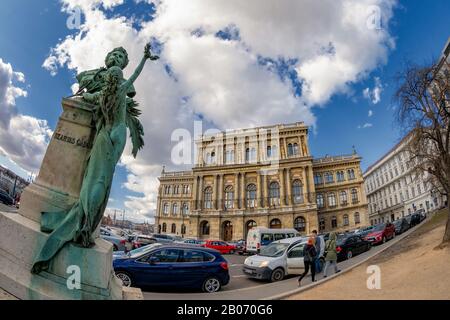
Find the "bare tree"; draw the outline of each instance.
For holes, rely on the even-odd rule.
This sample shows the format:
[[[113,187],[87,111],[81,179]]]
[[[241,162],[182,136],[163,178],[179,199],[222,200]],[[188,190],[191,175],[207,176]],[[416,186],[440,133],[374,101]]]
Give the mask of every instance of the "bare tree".
[[[413,165],[416,176],[420,175],[425,177],[427,184],[432,186],[432,192],[437,192],[448,198],[450,190],[450,84],[450,65],[445,59],[438,64],[427,66],[408,65],[405,70],[400,76],[400,84],[395,96],[398,106],[397,119],[402,128],[409,132],[407,151],[410,156],[410,165]],[[450,207],[448,207],[448,218],[442,243],[450,243]]]

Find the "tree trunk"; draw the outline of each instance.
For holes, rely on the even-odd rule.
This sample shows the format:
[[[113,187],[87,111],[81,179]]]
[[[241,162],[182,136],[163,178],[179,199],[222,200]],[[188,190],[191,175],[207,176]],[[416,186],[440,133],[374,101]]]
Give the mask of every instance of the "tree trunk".
[[[443,240],[443,243],[449,243],[450,241],[450,205],[448,205],[447,208],[448,212],[448,216],[447,220],[446,227]]]

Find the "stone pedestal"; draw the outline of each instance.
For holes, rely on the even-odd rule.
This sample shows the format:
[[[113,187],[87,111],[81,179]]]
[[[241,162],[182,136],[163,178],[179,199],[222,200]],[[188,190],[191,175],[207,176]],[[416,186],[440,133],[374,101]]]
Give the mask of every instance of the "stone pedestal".
[[[114,274],[112,266],[112,244],[97,237],[95,246],[88,249],[67,243],[52,260],[48,271],[35,275],[30,272],[34,259],[39,253],[49,235],[40,231],[41,212],[67,211],[78,198],[89,154],[95,133],[95,129],[92,125],[92,106],[78,99],[64,99],[62,103],[63,111],[49,145],[36,181],[26,188],[22,195],[19,213],[0,213],[0,288],[20,299],[123,299],[124,295],[120,281]],[[72,289],[68,282],[72,284],[78,269],[81,288]],[[129,294],[124,296],[137,296]]]
[[[78,198],[88,157],[92,146],[92,142],[95,132],[92,122],[92,110],[93,106],[80,99],[63,99],[62,104],[63,110],[43,160],[39,174],[35,181],[25,189],[21,197],[20,214],[39,223],[41,216],[41,212],[52,212],[63,211],[70,207]]]

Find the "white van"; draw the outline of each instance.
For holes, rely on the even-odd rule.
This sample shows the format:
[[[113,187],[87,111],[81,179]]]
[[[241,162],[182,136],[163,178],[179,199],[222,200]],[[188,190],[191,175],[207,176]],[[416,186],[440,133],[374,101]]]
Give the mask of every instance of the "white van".
[[[266,246],[275,241],[289,238],[298,237],[301,235],[297,230],[293,229],[271,229],[264,227],[256,227],[249,230],[247,236],[246,249],[248,253],[258,253],[262,247]]]
[[[298,275],[304,272],[303,250],[307,242],[308,237],[294,237],[273,242],[269,245],[262,248],[259,254],[248,257],[244,263],[243,272],[250,277],[258,279],[269,280],[273,282],[282,280],[287,275]]]

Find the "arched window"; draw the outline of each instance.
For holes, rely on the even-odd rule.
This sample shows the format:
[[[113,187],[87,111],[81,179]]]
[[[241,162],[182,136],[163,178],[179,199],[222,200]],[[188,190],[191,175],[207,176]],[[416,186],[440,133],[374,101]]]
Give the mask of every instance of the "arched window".
[[[344,226],[349,226],[349,217],[346,213],[343,217],[343,222]]]
[[[255,208],[257,205],[257,188],[255,184],[249,184],[247,187],[247,191],[246,189],[247,194],[246,199],[247,197],[247,207],[250,208]]]
[[[182,207],[182,214],[186,216],[187,215],[189,214],[189,207],[188,203],[184,203]]]
[[[337,181],[340,182],[344,181],[344,171],[338,171],[337,174]]]
[[[340,191],[340,201],[341,205],[346,205],[347,203],[347,192],[345,191]]]
[[[181,234],[184,235],[186,234],[186,228],[185,224],[182,224],[181,229]]]
[[[251,163],[255,163],[256,161],[256,150],[255,148],[251,148],[250,151],[250,161]]]
[[[172,213],[173,215],[177,215],[178,213],[178,207],[177,203],[174,203],[172,207]]]
[[[293,154],[295,155],[299,155],[299,147],[297,143],[294,143],[293,146]]]
[[[355,188],[351,190],[351,194],[352,200],[353,203],[357,203],[358,201],[358,195],[357,188],[356,190]]]
[[[278,182],[271,182],[269,186],[269,195],[270,205],[279,205],[280,203],[280,193],[279,186]]]
[[[210,231],[210,229],[208,221],[202,221],[200,224],[200,235],[202,236],[209,235]]]
[[[227,186],[225,189],[225,209],[232,209],[234,206],[234,191],[232,186]]]
[[[300,232],[305,232],[306,230],[306,221],[304,217],[297,217],[294,221],[294,229],[295,229]]]
[[[169,213],[170,207],[168,203],[164,203],[163,208],[163,213],[164,215],[168,215]]]
[[[245,162],[248,163],[250,162],[250,149],[248,148],[246,148],[245,153]]]
[[[278,219],[272,219],[270,222],[270,228],[273,229],[281,229],[282,225],[281,221]]]
[[[318,208],[324,208],[324,199],[323,194],[319,193],[318,193],[316,197],[316,200]]]
[[[171,233],[174,234],[176,233],[176,224],[172,224],[171,229]]]
[[[271,146],[267,146],[267,158],[270,159],[272,158],[272,148]]]
[[[158,227],[158,233],[161,233],[162,229],[161,223]]]
[[[320,231],[324,231],[326,227],[326,223],[324,218],[320,218],[319,223],[319,229]]]
[[[314,179],[315,185],[318,185],[323,183],[323,179],[321,174],[318,173],[314,175]]]
[[[337,220],[336,216],[333,216],[331,220],[331,227],[333,228],[337,228]]]
[[[335,192],[334,194],[333,192],[328,194],[328,206],[331,207],[335,207],[336,205],[336,197]]]
[[[360,224],[361,220],[360,221],[360,216],[359,212],[357,212],[354,214],[354,218],[355,224]]]
[[[355,174],[354,169],[351,169],[347,170],[347,175],[349,180],[351,180],[355,179]]]
[[[163,233],[167,232],[167,227],[166,223],[163,223],[162,227],[162,231]]]
[[[288,145],[288,156],[293,156],[294,154],[294,149],[292,144],[290,142]]]
[[[206,155],[206,164],[211,164],[211,155],[212,154],[208,153]]]
[[[226,153],[226,163],[229,164],[233,164],[234,162],[234,150],[227,150]]]
[[[328,183],[333,183],[334,181],[333,173],[329,172],[326,172],[325,175],[325,182]]]
[[[212,209],[213,204],[212,203],[212,188],[210,187],[206,187],[204,191],[204,208],[207,209]]]
[[[299,204],[304,202],[303,193],[303,186],[300,180],[294,180],[292,187],[292,189],[293,199],[295,204]]]
[[[215,152],[212,152],[211,155],[211,162],[209,163],[214,164],[216,161],[216,156]]]

